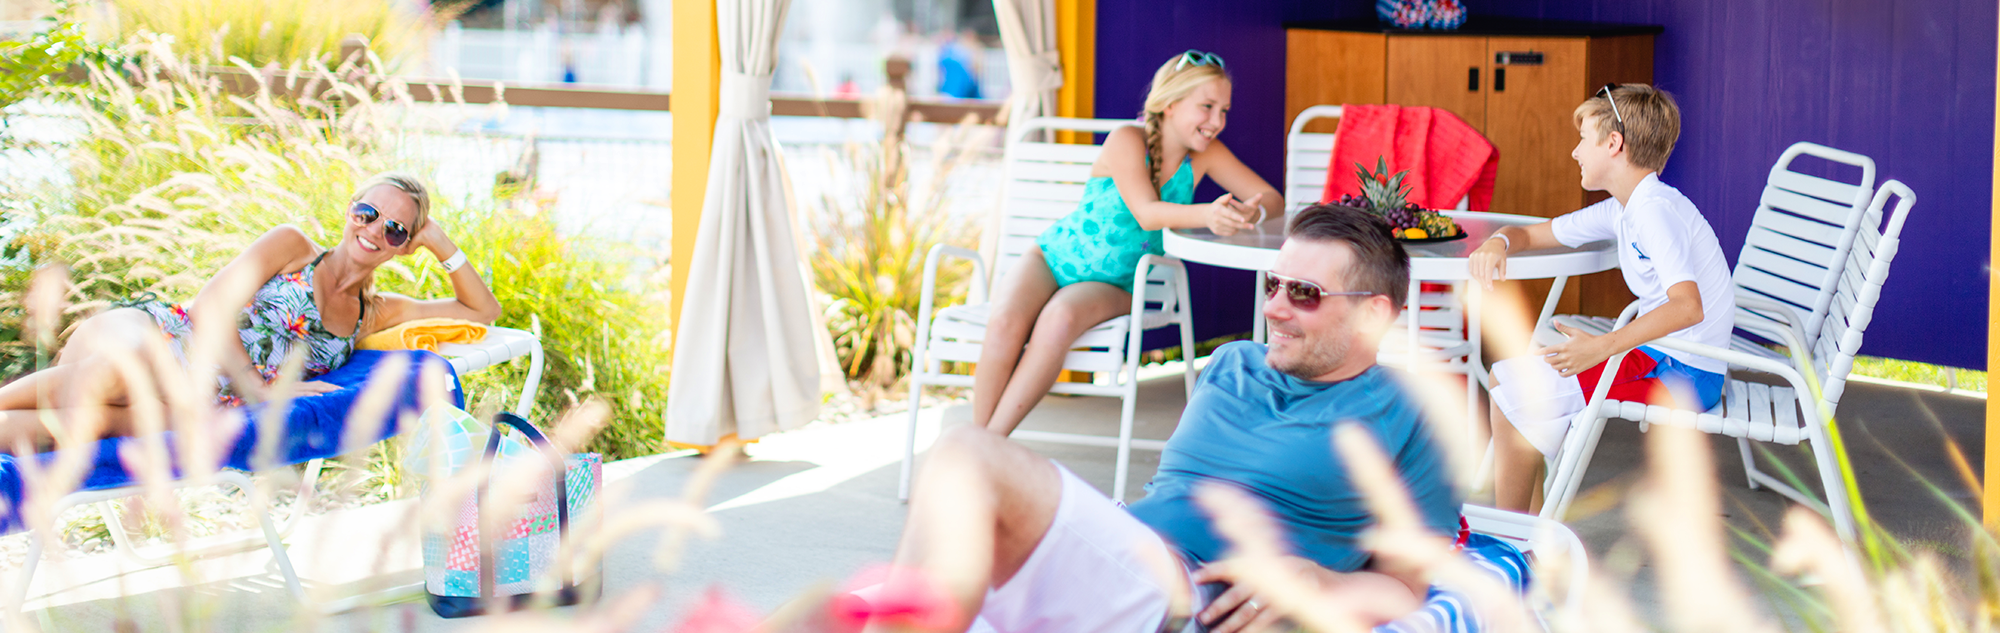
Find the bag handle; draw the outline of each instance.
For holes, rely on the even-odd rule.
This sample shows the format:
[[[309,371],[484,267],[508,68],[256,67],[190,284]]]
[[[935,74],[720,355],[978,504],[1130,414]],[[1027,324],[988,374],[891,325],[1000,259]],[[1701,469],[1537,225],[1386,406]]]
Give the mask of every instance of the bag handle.
[[[497,454],[501,438],[502,426],[512,427],[526,437],[533,448],[549,459],[553,475],[553,484],[556,495],[558,541],[567,542],[569,538],[567,479],[567,467],[565,459],[543,432],[523,418],[513,413],[502,411],[495,417],[481,460],[482,465],[490,467]],[[494,555],[495,536],[482,529],[480,533],[480,598],[492,597],[497,590],[497,562]],[[560,548],[557,563],[561,580],[566,585],[574,585],[567,557],[560,555]],[[492,473],[489,469],[486,480],[478,486],[478,498],[486,499]]]

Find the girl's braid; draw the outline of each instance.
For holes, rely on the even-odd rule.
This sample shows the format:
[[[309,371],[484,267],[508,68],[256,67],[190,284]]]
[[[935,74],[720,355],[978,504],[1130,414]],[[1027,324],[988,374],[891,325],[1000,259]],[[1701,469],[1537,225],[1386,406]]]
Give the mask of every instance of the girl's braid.
[[[1161,185],[1160,179],[1162,155],[1161,127],[1163,112],[1145,112],[1145,142],[1149,161],[1147,166],[1149,177],[1154,189],[1158,189]]]

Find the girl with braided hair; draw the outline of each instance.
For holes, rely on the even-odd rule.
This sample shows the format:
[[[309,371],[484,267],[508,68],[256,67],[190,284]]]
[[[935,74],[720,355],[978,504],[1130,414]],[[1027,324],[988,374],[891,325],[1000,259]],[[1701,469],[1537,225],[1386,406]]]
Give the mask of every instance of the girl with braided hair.
[[[1163,254],[1161,230],[1172,228],[1208,228],[1223,236],[1247,229],[1284,206],[1279,192],[1240,161],[1216,137],[1225,127],[1232,85],[1219,55],[1190,50],[1167,61],[1156,71],[1144,106],[1143,126],[1125,126],[1109,133],[1078,208],[1049,227],[998,285],[974,382],[974,423],[1002,435],[1009,434],[1051,388],[1069,349],[1083,332],[1130,309],[1135,271],[1144,254]],[[1205,175],[1230,192],[1208,203],[1194,203],[1192,190]]]

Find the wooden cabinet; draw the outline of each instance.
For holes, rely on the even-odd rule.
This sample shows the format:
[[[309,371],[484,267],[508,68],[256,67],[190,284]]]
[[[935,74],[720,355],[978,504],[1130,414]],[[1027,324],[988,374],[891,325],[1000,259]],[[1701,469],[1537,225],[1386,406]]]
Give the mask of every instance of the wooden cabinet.
[[[1582,190],[1579,169],[1570,154],[1579,139],[1571,118],[1574,107],[1606,83],[1652,83],[1654,42],[1659,27],[1518,21],[1474,17],[1460,30],[1449,32],[1385,30],[1375,21],[1287,24],[1286,125],[1302,110],[1313,105],[1382,103],[1436,107],[1450,111],[1486,135],[1500,151],[1492,211],[1553,218],[1604,198],[1605,194]],[[1570,283],[1558,310],[1614,317],[1633,298],[1616,270]],[[1549,284],[1545,281],[1519,284],[1509,290],[1531,308],[1539,306]],[[1322,121],[1309,125],[1311,131],[1333,132],[1336,122]]]
[[[1448,36],[1411,35],[1386,38],[1385,103],[1432,106],[1449,111],[1483,132],[1487,106],[1486,79],[1491,76],[1485,61],[1488,47],[1485,38]]]

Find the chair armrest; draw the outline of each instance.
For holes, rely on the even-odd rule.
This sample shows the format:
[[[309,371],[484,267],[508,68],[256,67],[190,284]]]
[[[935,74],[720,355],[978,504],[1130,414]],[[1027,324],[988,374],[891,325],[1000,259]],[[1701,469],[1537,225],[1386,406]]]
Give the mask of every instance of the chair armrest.
[[[1805,381],[1796,368],[1770,359],[1732,350],[1672,337],[1664,337],[1645,343],[1648,345],[1714,359],[1751,369],[1777,375],[1793,383],[1805,393],[1813,393],[1810,389],[1805,389]]]
[[[944,257],[949,256],[971,260],[974,266],[973,287],[968,299],[968,303],[983,303],[988,298],[987,278],[983,260],[977,252],[961,247],[944,244],[936,244],[929,250],[925,260],[919,318],[926,316],[933,305],[937,268]]]
[[[1595,416],[1606,398],[1618,371],[1601,371],[1599,383],[1593,388],[1594,396],[1590,399],[1587,411],[1591,416]],[[1635,317],[1640,306],[1640,302],[1635,300],[1627,305],[1613,324],[1612,331],[1624,328]],[[1632,350],[1626,350],[1613,355],[1606,361],[1607,367],[1620,367],[1623,360]],[[1575,329],[1578,325],[1570,322],[1573,315],[1550,316],[1551,327],[1556,324],[1567,325]]]
[[[1790,382],[1803,393],[1817,393],[1808,387],[1804,375],[1796,366],[1783,364],[1769,359],[1731,350],[1671,337],[1662,337],[1642,344],[1720,360],[1739,366],[1780,376]],[[1614,325],[1614,330],[1623,328],[1635,317],[1639,304],[1636,300],[1624,309]],[[1594,403],[1599,402],[1606,396],[1615,372],[1602,372]],[[1623,352],[1612,357],[1609,362],[1614,366],[1625,357]],[[1567,317],[1555,317],[1561,321]],[[1793,355],[1795,362],[1800,357]]]
[[[1782,330],[1772,328],[1767,324],[1744,321],[1740,316],[1736,319],[1735,326],[1742,329],[1780,339],[1797,356],[1799,352],[1804,352],[1804,342],[1806,337],[1801,325],[1792,319],[1791,307],[1766,299],[1738,294],[1735,300],[1737,308],[1759,310],[1768,314],[1759,314],[1763,318],[1783,324],[1787,328]]]

